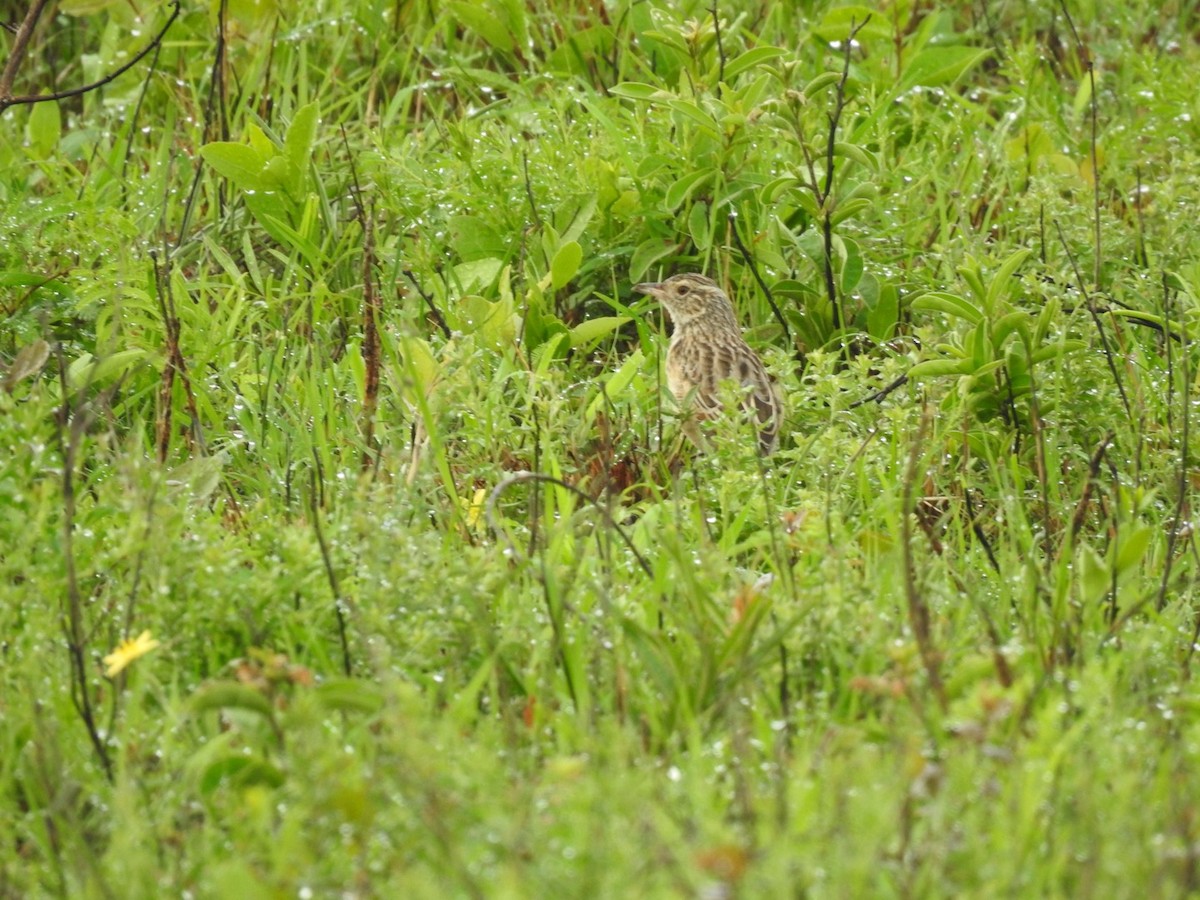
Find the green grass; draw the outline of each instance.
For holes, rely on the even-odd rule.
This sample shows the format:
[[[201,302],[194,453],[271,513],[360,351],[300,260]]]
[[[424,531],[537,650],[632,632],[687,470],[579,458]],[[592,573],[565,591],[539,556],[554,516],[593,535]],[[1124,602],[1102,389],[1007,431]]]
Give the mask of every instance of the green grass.
[[[1196,3],[1067,3],[1032,0],[964,4],[720,3],[679,2],[247,4],[185,4],[158,52],[98,91],[0,115],[0,896],[710,896],[1188,896],[1200,891],[1198,604],[1192,500],[1200,272]],[[685,444],[660,373],[668,326],[631,283],[701,269],[729,287],[742,323],[790,398],[782,451],[763,461],[737,418],[717,423],[707,455]],[[40,24],[14,82],[13,95],[59,91],[111,72],[165,25],[170,6],[74,3]],[[110,678],[103,657],[146,630],[161,644]]]

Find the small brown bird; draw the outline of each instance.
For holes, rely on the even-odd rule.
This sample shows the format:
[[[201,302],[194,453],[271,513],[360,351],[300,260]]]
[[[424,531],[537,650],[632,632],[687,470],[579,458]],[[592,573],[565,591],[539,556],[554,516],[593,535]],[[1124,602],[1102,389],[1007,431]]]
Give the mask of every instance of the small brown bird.
[[[675,326],[668,349],[666,366],[668,387],[682,406],[686,401],[695,402],[700,419],[712,418],[721,412],[720,384],[724,381],[733,381],[746,391],[743,407],[754,414],[759,423],[758,445],[761,455],[771,454],[777,448],[784,407],[783,396],[775,380],[743,338],[730,300],[714,281],[700,274],[683,273],[675,275],[660,283],[635,284],[635,290],[658,299],[667,310]],[[684,429],[696,444],[703,444],[695,424]]]

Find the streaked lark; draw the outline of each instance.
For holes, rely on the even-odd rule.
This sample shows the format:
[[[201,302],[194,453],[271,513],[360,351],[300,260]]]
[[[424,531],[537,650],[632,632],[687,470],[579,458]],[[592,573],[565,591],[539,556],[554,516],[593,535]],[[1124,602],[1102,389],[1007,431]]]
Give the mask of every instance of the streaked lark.
[[[666,368],[668,387],[683,408],[693,403],[700,419],[713,418],[722,411],[720,383],[731,380],[744,391],[743,406],[758,422],[758,446],[761,454],[766,455],[777,449],[783,413],[783,396],[774,378],[767,372],[759,358],[744,340],[730,300],[714,281],[700,274],[685,273],[675,275],[662,282],[636,284],[635,289],[660,301],[671,317],[674,327],[667,354]],[[693,422],[684,429],[694,443],[702,444],[702,439]]]

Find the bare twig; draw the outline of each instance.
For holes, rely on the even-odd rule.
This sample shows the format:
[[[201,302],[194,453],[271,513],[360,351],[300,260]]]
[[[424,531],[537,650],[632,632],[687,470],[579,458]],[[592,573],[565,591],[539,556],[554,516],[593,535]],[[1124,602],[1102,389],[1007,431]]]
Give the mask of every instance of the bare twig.
[[[719,99],[722,95],[722,85],[725,76],[726,58],[722,40],[718,3],[714,0],[713,4],[710,10],[713,19],[716,45],[718,53],[718,75],[716,89],[716,94]]]
[[[925,444],[928,437],[933,417],[933,408],[926,405],[910,450],[903,488],[902,521],[902,533],[908,618],[932,690],[943,713],[948,709],[948,701],[940,672],[940,664],[933,642],[930,609],[916,583],[917,578],[912,536],[912,520],[916,513],[916,486],[921,461],[925,458]]]
[[[852,48],[858,33],[871,20],[869,14],[862,22],[856,24],[852,18],[850,31],[844,46],[842,74],[836,86],[836,98],[833,112],[828,116],[829,128],[826,146],[826,167],[824,187],[818,198],[819,204],[823,209],[822,228],[824,243],[824,273],[827,296],[831,306],[833,330],[837,331],[843,327],[844,319],[838,298],[833,268],[833,231],[832,218],[833,210],[829,208],[828,201],[832,193],[835,169],[835,151],[840,120],[846,105],[845,89],[848,79]]]
[[[909,381],[909,376],[905,374],[896,379],[891,383],[882,389],[868,396],[855,401],[850,404],[848,408],[853,409],[871,402],[881,403],[888,395],[904,385]]]
[[[1072,267],[1080,290],[1083,294],[1087,308],[1099,335],[1107,363],[1119,393],[1130,424],[1134,422],[1130,403],[1116,365],[1114,355],[1099,315],[1092,292],[1086,288],[1075,258],[1067,242],[1061,225],[1056,218],[1054,223],[1064,250]]]
[[[321,513],[316,473],[314,470],[310,474],[310,510],[314,531],[319,547],[327,577],[333,596],[343,660],[344,675],[352,676],[352,662],[348,643],[346,619],[344,609],[347,603],[342,593],[337,575],[333,565],[329,548],[321,527]]]
[[[728,222],[731,234],[738,249],[767,300],[774,316],[783,329],[784,333],[789,345],[792,346],[792,339],[789,327],[769,288],[761,275],[753,258],[742,239],[737,228],[737,214],[734,210],[728,214]]]
[[[1168,538],[1167,552],[1156,607],[1160,612],[1165,606],[1168,587],[1188,493],[1188,457],[1190,433],[1190,395],[1189,348],[1185,342],[1180,353],[1182,415],[1179,465],[1176,502]],[[1171,312],[1171,297],[1166,273],[1163,272],[1163,285],[1165,317],[1169,323]],[[1200,616],[1196,616],[1196,632],[1189,647],[1189,661],[1200,636]],[[1181,333],[1186,330],[1181,324]]]
[[[495,514],[495,505],[501,495],[514,485],[529,482],[536,484],[546,483],[567,490],[595,508],[603,518],[607,527],[614,531],[633,555],[647,577],[654,578],[653,568],[637,549],[628,535],[597,500],[575,486],[555,477],[536,472],[519,472],[506,477],[495,486],[489,495],[486,506],[486,516],[490,529],[503,535],[513,555],[518,552],[507,531],[499,526]]]
[[[0,113],[13,105],[24,105],[59,100],[87,93],[110,83],[137,64],[146,56],[157,48],[180,13],[180,0],[172,0],[172,11],[165,24],[150,42],[126,63],[97,81],[82,86],[48,94],[16,96],[11,95],[12,83],[37,20],[48,0],[36,0],[20,29],[12,52],[3,72],[0,76]],[[28,23],[30,29],[24,31]]]
[[[435,323],[448,341],[452,338],[452,332],[440,310],[436,307],[433,297],[422,288],[414,273],[408,269],[403,269],[403,274],[413,285],[415,289],[426,304]]]
[[[71,666],[71,699],[87,730],[90,741],[108,780],[114,781],[114,771],[108,748],[100,734],[89,688],[90,680],[86,657],[88,641],[83,622],[83,599],[79,588],[73,542],[76,510],[74,475],[78,450],[92,417],[82,400],[79,406],[72,406],[73,393],[67,381],[67,364],[62,348],[59,343],[56,347],[62,403],[56,418],[56,433],[62,466],[63,516],[63,551],[66,579],[65,609],[62,613],[62,624]]]
[[[1096,93],[1094,62],[1083,43],[1068,10],[1066,0],[1060,0],[1060,5],[1073,37],[1080,60],[1086,67],[1090,89],[1090,122],[1091,126],[1090,145],[1090,158],[1092,169],[1093,188],[1094,272],[1093,283],[1099,288],[1101,269],[1101,199],[1098,156],[1098,101]]]

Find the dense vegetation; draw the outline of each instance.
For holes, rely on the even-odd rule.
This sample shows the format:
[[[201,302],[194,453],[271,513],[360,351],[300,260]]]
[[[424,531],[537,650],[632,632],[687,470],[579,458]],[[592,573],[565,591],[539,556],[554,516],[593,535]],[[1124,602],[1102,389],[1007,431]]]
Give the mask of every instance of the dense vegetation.
[[[1200,462],[1189,445],[1199,337],[1200,16],[1191,0],[896,2],[350,2],[63,0],[41,14],[0,81],[0,896],[1072,896],[1183,896],[1200,891],[1200,705],[1193,488]],[[745,421],[721,420],[704,455],[685,441],[660,375],[669,323],[631,284],[692,269],[726,285],[750,340],[785,387],[790,403],[781,451],[761,460]],[[11,102],[103,81],[57,102]]]

